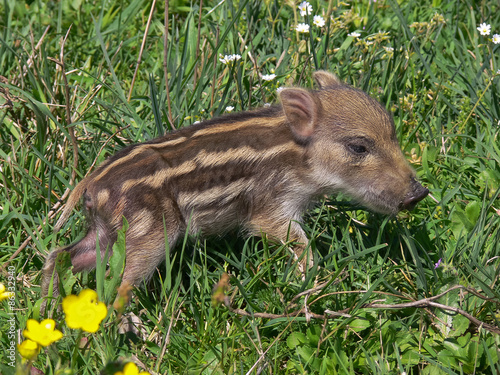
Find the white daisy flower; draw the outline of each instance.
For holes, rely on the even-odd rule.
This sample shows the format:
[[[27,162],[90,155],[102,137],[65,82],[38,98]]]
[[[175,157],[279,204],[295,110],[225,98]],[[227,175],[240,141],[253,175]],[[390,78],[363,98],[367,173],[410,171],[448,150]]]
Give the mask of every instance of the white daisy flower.
[[[487,23],[483,23],[478,26],[477,29],[480,33],[480,34],[484,36],[485,35],[489,35],[491,31],[491,25],[485,24]]]
[[[304,23],[301,23],[296,26],[296,31],[300,33],[309,33],[310,26],[309,25]]]
[[[227,56],[224,56],[220,58],[219,59],[220,62],[226,65],[230,62],[230,56],[226,55]]]
[[[500,42],[500,35],[498,34],[494,34],[492,40],[494,44],[499,44]]]
[[[304,1],[300,4],[299,4],[298,8],[300,12],[301,16],[303,16],[311,14],[313,10],[312,6],[306,1]]]
[[[313,20],[313,24],[318,27],[322,27],[325,26],[325,21],[322,16],[316,15],[318,16],[314,16]]]
[[[357,32],[353,32],[351,33],[346,36],[351,37],[357,38],[361,36],[361,34]]]
[[[267,75],[262,75],[262,80],[267,81],[271,81],[275,79],[276,77],[276,75],[274,74],[265,74]]]
[[[236,61],[240,59],[241,59],[241,55],[237,54],[234,54],[230,55],[226,55],[220,58],[219,57],[220,62],[221,62],[226,65],[230,63],[231,62]],[[221,54],[220,56],[222,56]]]

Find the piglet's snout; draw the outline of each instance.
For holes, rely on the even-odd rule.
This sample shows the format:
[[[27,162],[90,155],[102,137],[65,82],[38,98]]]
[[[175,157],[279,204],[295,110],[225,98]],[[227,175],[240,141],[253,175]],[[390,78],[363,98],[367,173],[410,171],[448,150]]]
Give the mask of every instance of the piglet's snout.
[[[401,209],[412,210],[418,202],[422,200],[429,194],[429,190],[421,185],[416,179],[412,178],[410,188],[411,186],[410,192],[406,196],[403,201],[401,205]]]

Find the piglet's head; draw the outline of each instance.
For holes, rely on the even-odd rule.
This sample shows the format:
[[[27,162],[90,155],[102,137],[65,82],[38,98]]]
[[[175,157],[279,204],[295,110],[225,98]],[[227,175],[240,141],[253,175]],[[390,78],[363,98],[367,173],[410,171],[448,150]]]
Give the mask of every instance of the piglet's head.
[[[394,123],[391,116],[382,105],[362,91],[341,83],[336,76],[324,71],[317,71],[314,76],[319,88],[316,92],[297,88],[284,89],[280,94],[284,113],[290,128],[297,142],[305,146],[311,177],[320,192],[343,192],[373,211],[388,214],[394,214],[403,209],[411,209],[420,201],[428,195],[429,191],[418,182],[414,171],[410,166],[401,151],[396,135]]]

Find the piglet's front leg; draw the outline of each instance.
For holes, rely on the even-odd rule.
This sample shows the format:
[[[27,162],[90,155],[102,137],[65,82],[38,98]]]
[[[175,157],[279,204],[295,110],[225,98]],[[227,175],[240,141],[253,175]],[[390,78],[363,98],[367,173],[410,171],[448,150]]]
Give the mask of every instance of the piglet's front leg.
[[[273,210],[266,210],[266,212],[254,214],[248,225],[251,232],[257,236],[261,236],[264,232],[270,240],[287,244],[292,244],[289,248],[295,260],[298,261],[299,272],[304,276],[308,269],[312,268],[314,264],[312,252],[307,246],[308,240],[303,230],[298,222],[292,219],[288,218],[277,217],[269,214]],[[304,255],[307,247],[308,251]]]

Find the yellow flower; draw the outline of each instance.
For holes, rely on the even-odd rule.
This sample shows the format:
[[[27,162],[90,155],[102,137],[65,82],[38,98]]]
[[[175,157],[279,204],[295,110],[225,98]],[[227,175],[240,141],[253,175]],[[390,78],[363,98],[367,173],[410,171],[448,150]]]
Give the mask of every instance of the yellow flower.
[[[129,362],[124,366],[123,371],[119,371],[114,374],[115,375],[150,375],[150,373],[143,371],[144,372],[139,372],[139,370],[136,364],[132,362]]]
[[[22,343],[18,345],[18,350],[21,356],[25,358],[26,359],[31,360],[35,358],[38,354],[40,350],[40,347],[37,342],[33,341],[29,339],[25,339]]]
[[[15,293],[11,292],[6,292],[6,287],[3,285],[5,284],[0,283],[0,302],[11,297]]]
[[[41,322],[40,323],[33,319],[29,319],[27,323],[27,329],[23,331],[23,335],[28,339],[34,341],[40,345],[45,347],[62,338],[63,336],[62,332],[56,329],[55,328],[55,321],[51,319],[46,319]]]
[[[79,296],[71,295],[64,298],[62,304],[63,310],[66,315],[66,322],[69,328],[77,329],[81,329],[87,332],[93,333],[97,331],[100,324],[107,314],[107,308],[103,302],[98,302],[96,292],[90,289],[86,289],[80,292]]]

